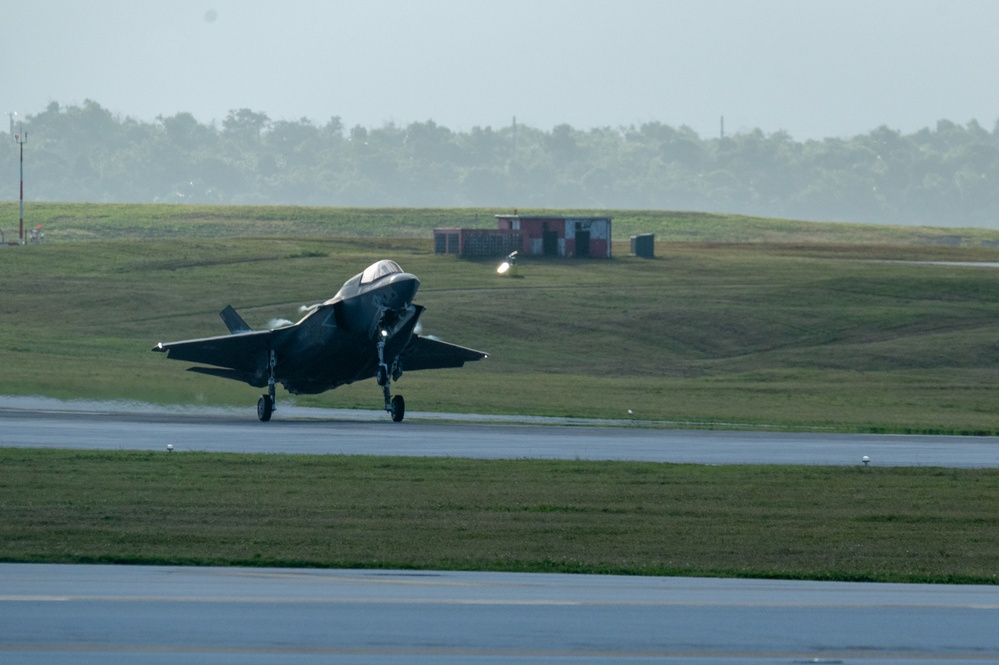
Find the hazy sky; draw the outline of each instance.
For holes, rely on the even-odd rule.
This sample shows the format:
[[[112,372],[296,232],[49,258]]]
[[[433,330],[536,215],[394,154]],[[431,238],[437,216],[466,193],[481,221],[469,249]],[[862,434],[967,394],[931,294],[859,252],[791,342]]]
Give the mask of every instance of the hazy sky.
[[[797,139],[856,135],[884,125],[910,133],[944,118],[960,123],[975,119],[990,131],[999,117],[999,2],[988,0],[352,0],[0,0],[0,111],[34,115],[54,101],[67,106],[92,99],[117,114],[145,120],[187,111],[203,122],[220,121],[233,109],[249,108],[281,121],[306,117],[320,125],[338,115],[348,127],[431,120],[455,130],[520,123],[547,130],[563,122],[582,129],[657,121],[676,126],[687,124],[705,137],[717,136],[722,115],[729,133],[759,128],[768,133],[784,129]]]

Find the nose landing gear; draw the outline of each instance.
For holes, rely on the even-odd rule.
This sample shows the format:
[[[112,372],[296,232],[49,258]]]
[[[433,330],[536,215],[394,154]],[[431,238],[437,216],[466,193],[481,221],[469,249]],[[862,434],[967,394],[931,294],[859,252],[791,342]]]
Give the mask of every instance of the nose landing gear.
[[[405,414],[405,401],[402,395],[392,396],[390,388],[392,379],[398,379],[401,375],[401,369],[397,367],[391,370],[385,361],[384,354],[385,343],[389,333],[383,329],[379,333],[379,338],[377,346],[379,363],[376,378],[377,382],[383,389],[385,409],[391,416],[394,422],[401,422]]]

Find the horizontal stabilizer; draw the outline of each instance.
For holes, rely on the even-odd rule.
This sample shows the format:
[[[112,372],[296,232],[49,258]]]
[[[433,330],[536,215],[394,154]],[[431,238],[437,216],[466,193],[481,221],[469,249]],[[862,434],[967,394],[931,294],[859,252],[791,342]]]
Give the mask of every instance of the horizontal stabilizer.
[[[228,329],[232,334],[252,332],[252,328],[247,324],[231,305],[227,305],[219,314]]]
[[[434,339],[414,335],[410,344],[403,355],[403,368],[408,371],[431,369],[456,368],[462,367],[465,362],[477,361],[487,357],[487,353]]]

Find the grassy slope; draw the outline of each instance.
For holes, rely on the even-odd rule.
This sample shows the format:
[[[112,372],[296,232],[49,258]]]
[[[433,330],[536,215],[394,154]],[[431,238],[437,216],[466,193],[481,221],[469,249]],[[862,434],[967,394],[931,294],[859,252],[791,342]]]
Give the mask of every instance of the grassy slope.
[[[428,239],[432,226],[492,224],[484,211],[376,211],[47,205],[29,206],[29,220],[42,223],[50,242],[40,247],[0,249],[0,337],[6,392],[246,405],[249,419],[257,390],[193,374],[147,350],[155,341],[223,333],[215,312],[231,301],[258,327],[272,317],[295,318],[297,306],[324,298],[369,261],[389,255],[420,276],[427,331],[492,352],[490,360],[460,370],[407,374],[399,385],[413,408],[621,417],[630,408],[640,418],[903,431],[996,431],[996,344],[992,330],[999,298],[994,271],[981,269],[882,263],[886,260],[996,260],[996,251],[977,247],[997,233],[860,227],[661,213],[616,213],[616,237],[652,230],[661,241],[652,262],[629,257],[619,242],[612,262],[524,262],[520,279],[498,279],[491,265],[431,255]],[[674,467],[668,465],[319,458],[0,450],[0,559],[19,560],[394,566],[996,582],[995,471]],[[379,403],[378,388],[363,383],[300,402],[369,408]],[[963,247],[942,247],[935,239],[960,232]],[[6,219],[16,206],[0,204]]]
[[[389,256],[421,277],[426,332],[491,352],[490,360],[460,370],[407,374],[398,385],[413,409],[617,417],[701,423],[737,423],[882,431],[995,432],[998,347],[991,328],[999,307],[999,289],[992,270],[877,262],[884,259],[995,260],[997,250],[925,244],[926,231],[838,227],[836,232],[880,239],[881,244],[813,242],[825,225],[701,216],[709,243],[659,243],[655,261],[629,257],[623,242],[610,262],[526,261],[517,280],[497,277],[491,264],[432,255],[428,239],[339,237],[362,219],[382,221],[381,212],[298,208],[48,205],[45,246],[0,249],[0,348],[4,349],[5,392],[195,403],[254,404],[256,391],[244,385],[189,373],[148,350],[155,342],[224,333],[216,313],[230,301],[256,327],[273,318],[297,319],[298,306],[322,300],[373,259]],[[296,398],[302,404],[373,408],[380,402],[377,387],[363,383],[315,397]],[[391,223],[427,230],[441,220],[442,211],[388,211]],[[691,216],[641,214],[662,235],[685,233]],[[777,238],[783,242],[728,244],[719,241],[748,234]],[[109,237],[103,242],[69,242],[83,232]],[[483,211],[449,211],[456,218],[485,219]],[[266,221],[279,235],[254,236]]]
[[[0,450],[0,500],[5,518],[0,524],[0,560],[183,564],[368,567],[742,576],[854,580],[997,583],[999,566],[999,497],[996,470],[684,466],[640,463],[440,460],[350,457]]]
[[[409,237],[430,238],[434,228],[459,227],[495,228],[494,214],[510,214],[512,210],[487,209],[331,208],[316,207],[39,203],[28,203],[25,210],[26,230],[40,224],[51,238],[102,240],[117,238],[273,236]],[[999,239],[999,231],[977,228],[891,227],[856,224],[803,222],[723,214],[670,211],[547,210],[521,209],[520,214],[612,215],[614,235],[621,242],[638,233],[655,233],[659,242],[774,242],[900,244],[955,243],[971,246]],[[18,203],[14,201],[0,202],[0,227],[9,241],[17,238]]]

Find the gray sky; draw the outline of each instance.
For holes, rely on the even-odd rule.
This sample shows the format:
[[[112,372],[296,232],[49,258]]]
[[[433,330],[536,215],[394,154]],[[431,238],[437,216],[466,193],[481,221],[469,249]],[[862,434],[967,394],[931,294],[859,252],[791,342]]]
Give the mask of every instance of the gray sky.
[[[990,131],[998,118],[999,2],[981,0],[410,0],[319,1],[279,0],[0,0],[0,111],[34,115],[54,100],[66,106],[92,99],[117,114],[147,120],[189,111],[201,122],[220,121],[234,108],[266,112],[273,121],[308,118],[320,125],[338,115],[348,127],[431,120],[455,130],[520,123],[547,130],[563,122],[580,129],[658,121],[675,126],[688,125],[705,137],[717,136],[722,115],[728,132],[786,130],[796,139],[856,135],[884,125],[910,133],[944,118],[963,124],[975,118]]]

